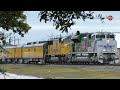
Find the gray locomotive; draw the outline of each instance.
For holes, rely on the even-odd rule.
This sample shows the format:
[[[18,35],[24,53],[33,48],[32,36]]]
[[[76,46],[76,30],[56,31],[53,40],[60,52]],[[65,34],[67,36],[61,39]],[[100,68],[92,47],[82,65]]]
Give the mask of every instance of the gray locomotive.
[[[94,33],[81,33],[80,35],[72,36],[71,39],[73,43],[71,44],[73,45],[69,45],[71,49],[71,51],[68,56],[68,62],[77,63],[75,62],[79,63],[90,64],[90,63],[99,64],[111,64],[118,63],[119,57],[118,59],[117,50],[117,41],[115,39],[115,34],[110,32],[98,32]]]

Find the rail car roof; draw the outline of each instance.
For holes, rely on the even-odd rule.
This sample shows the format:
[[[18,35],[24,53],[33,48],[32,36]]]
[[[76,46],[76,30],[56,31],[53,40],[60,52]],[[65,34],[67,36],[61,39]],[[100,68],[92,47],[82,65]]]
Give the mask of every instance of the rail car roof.
[[[23,46],[21,45],[17,46],[9,46],[3,47],[7,49],[8,48],[21,48]]]
[[[26,45],[38,44],[45,43],[53,40],[47,40],[45,41],[38,41],[32,42],[28,42]]]
[[[38,46],[42,46],[46,43],[39,43],[41,44],[37,44],[25,45],[22,47],[31,47]]]
[[[16,48],[27,47],[31,47],[38,46],[42,46],[46,43],[40,43],[42,44],[37,44],[27,45],[23,45],[15,46],[11,46],[3,47],[7,49],[10,48]]]

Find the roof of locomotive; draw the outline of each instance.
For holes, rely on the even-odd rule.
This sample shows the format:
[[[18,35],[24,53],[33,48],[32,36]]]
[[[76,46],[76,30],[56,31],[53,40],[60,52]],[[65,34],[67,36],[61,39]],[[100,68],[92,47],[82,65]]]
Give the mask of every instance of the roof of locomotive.
[[[107,35],[108,34],[116,35],[112,32],[96,32],[91,35],[91,36],[96,35],[103,34]]]

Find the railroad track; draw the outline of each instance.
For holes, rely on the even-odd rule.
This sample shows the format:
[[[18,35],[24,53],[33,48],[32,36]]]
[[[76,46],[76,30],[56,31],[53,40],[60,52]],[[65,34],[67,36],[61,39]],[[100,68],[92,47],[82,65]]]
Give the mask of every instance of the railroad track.
[[[72,63],[66,64],[68,63],[61,63],[63,64],[59,63],[50,63],[42,64],[30,63],[0,63],[1,64],[20,64],[33,65],[86,65],[91,66],[89,65],[98,66],[106,66],[104,65],[111,66],[120,66],[120,64],[92,64],[94,63],[90,64],[86,64],[82,63],[84,64]]]
[[[17,64],[30,65],[67,65],[71,66],[72,65],[77,65],[82,66],[80,65],[89,66],[120,66],[120,62],[119,64],[99,64],[89,63],[91,64],[85,63],[49,63],[43,64],[29,63],[24,64],[26,63],[2,63],[4,62],[0,63],[1,64]]]
[[[42,67],[40,66],[44,67],[48,67],[49,68],[54,67],[58,67],[62,68],[60,67],[69,68],[73,68],[77,69],[75,68],[80,69],[86,69],[84,68],[89,69],[97,69],[106,70],[119,71],[120,73],[120,64],[104,65],[89,65],[91,64],[87,65],[80,65],[66,64],[67,65],[63,64],[49,64],[45,65],[33,64],[15,64],[13,65],[25,66],[23,65],[28,66],[37,66],[35,65]],[[1,63],[1,65],[2,65],[2,64]],[[4,65],[5,65],[5,64],[4,63]]]

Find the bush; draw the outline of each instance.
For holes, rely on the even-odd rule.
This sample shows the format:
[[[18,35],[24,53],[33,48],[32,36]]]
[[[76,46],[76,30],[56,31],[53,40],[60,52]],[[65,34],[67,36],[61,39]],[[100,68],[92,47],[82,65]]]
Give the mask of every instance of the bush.
[[[0,59],[0,63],[2,63],[2,59]]]
[[[3,74],[5,74],[5,73],[7,70],[0,68],[0,72]]]

